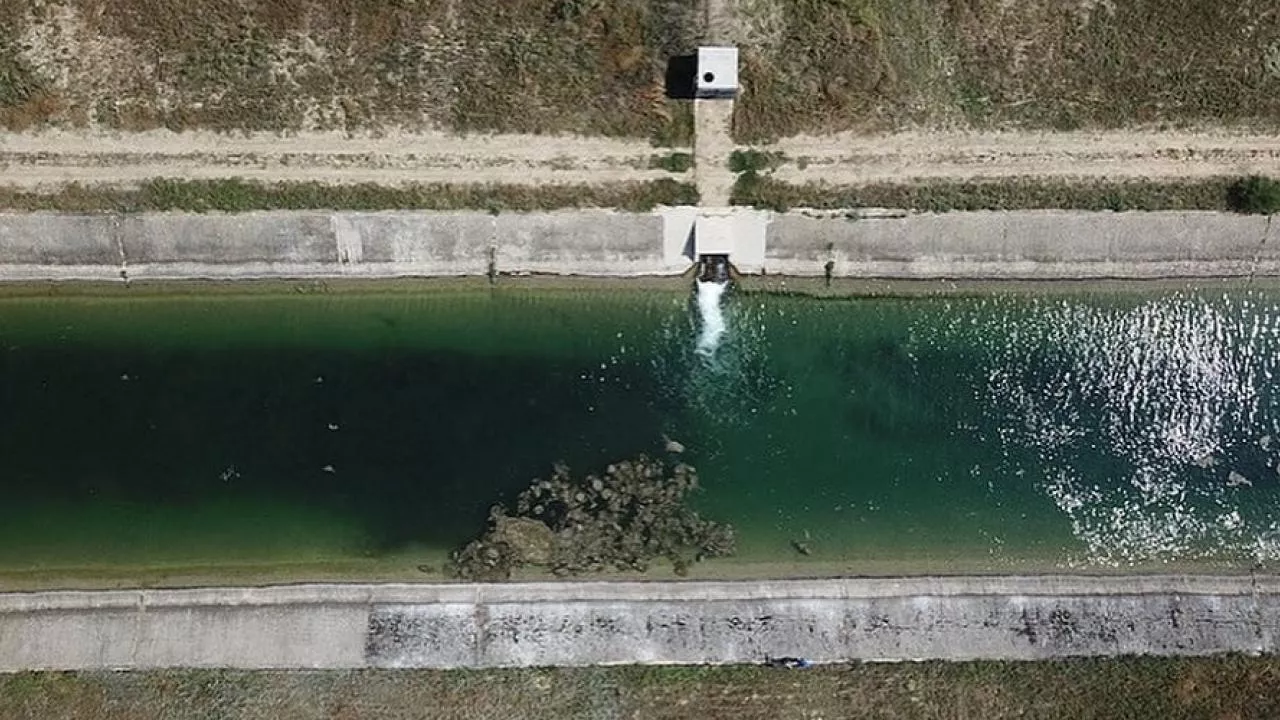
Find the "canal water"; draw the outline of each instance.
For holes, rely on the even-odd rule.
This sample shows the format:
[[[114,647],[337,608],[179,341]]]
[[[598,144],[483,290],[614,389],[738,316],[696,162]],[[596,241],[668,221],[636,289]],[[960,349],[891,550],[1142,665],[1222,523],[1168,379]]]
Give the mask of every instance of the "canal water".
[[[1280,294],[1171,291],[829,299],[738,293],[724,297],[724,332],[707,334],[690,294],[619,286],[606,289],[465,289],[375,293],[0,299],[0,569],[321,561],[454,547],[481,529],[488,505],[511,496],[560,460],[584,472],[641,452],[661,453],[664,435],[682,442],[703,480],[699,509],[738,528],[741,561],[804,572],[807,563],[886,569],[1126,568],[1184,564],[1241,569],[1280,558],[1280,401],[1274,376],[1280,363]]]

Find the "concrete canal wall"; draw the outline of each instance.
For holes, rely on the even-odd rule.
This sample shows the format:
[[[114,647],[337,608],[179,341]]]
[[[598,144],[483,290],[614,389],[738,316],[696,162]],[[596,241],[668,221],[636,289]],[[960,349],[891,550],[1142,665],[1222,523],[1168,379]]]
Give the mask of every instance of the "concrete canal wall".
[[[543,273],[611,276],[680,274],[690,267],[694,254],[694,208],[670,208],[647,214],[588,211],[493,215],[476,212],[266,212],[231,215],[168,213],[132,215],[0,214],[0,280],[369,277]],[[745,273],[816,275],[879,278],[1124,278],[1280,275],[1280,225],[1267,217],[1200,212],[1114,213],[1040,211],[915,214],[863,212],[857,215],[796,211],[781,215],[735,208],[729,222],[715,224],[733,233],[731,260]]]
[[[1198,655],[1227,652],[1270,653],[1280,648],[1280,577],[1139,576],[1100,577],[1034,576],[714,582],[362,585],[307,585],[253,588],[0,594],[0,670],[192,667],[279,668],[432,667],[487,667],[632,663],[753,663],[769,655],[803,656],[816,661],[950,659],[1024,659],[1117,654]]]

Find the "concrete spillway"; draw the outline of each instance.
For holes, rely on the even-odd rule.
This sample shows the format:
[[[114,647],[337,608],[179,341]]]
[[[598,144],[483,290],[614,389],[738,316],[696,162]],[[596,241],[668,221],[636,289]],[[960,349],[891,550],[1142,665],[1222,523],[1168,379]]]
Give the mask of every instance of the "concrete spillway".
[[[1280,577],[1147,576],[1107,577],[1035,576],[851,579],[809,581],[392,585],[311,585],[253,588],[0,594],[0,670],[192,667],[283,668],[572,666],[609,663],[755,663],[769,656],[801,656],[817,661],[940,659],[1025,659],[1118,654],[1197,655],[1227,652],[1259,653],[1280,651]]]

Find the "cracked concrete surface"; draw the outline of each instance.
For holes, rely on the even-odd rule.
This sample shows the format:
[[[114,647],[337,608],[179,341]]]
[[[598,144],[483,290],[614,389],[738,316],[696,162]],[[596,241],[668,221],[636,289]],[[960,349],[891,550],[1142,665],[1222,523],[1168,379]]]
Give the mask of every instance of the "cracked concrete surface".
[[[1269,576],[960,576],[733,582],[589,582],[480,585],[309,585],[251,588],[23,593],[0,595],[0,670],[190,667],[278,668],[567,666],[612,663],[751,663],[770,655],[803,656],[815,661],[954,659],[1023,659],[1122,654],[1191,655],[1276,652],[1280,615],[1280,578]]]

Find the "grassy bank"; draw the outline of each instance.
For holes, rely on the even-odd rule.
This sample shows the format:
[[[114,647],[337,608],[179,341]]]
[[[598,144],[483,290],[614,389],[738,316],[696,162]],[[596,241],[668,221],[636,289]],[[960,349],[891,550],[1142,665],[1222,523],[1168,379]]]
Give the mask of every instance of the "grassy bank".
[[[731,202],[780,211],[800,207],[821,209],[892,208],[933,212],[991,210],[1059,209],[1103,211],[1203,210],[1254,213],[1280,212],[1280,197],[1275,180],[1225,177],[1179,180],[1056,180],[1024,177],[985,181],[930,180],[913,183],[879,183],[855,186],[836,186],[819,183],[790,184],[750,171],[740,174]]]
[[[1034,0],[1014,3],[991,0],[749,0],[743,3],[743,81],[747,91],[736,109],[735,132],[740,141],[753,142],[803,132],[817,133],[846,130],[882,131],[910,127],[1045,128],[1060,129],[1117,128],[1138,125],[1243,125],[1270,128],[1280,125],[1280,60],[1280,13],[1270,0],[1122,0],[1068,3]]]
[[[615,208],[633,211],[647,211],[659,205],[686,205],[697,203],[696,187],[667,178],[655,181],[585,185],[465,185],[431,184],[395,187],[370,184],[336,185],[314,182],[262,183],[237,179],[217,180],[185,180],[153,179],[135,188],[69,185],[54,193],[32,192],[0,187],[0,209],[25,211],[92,212],[144,212],[148,211],[241,212],[259,210],[483,210],[492,212],[549,210],[573,208]]]
[[[241,3],[201,0],[171,3],[148,0],[11,0],[0,13],[0,111],[0,125],[11,128],[50,123],[69,125],[94,124],[127,131],[154,129],[274,130],[443,127],[461,131],[568,132],[644,137],[663,133],[676,114],[662,94],[666,57],[692,51],[702,30],[694,4],[654,0],[527,2],[480,0],[465,3],[269,0]],[[18,83],[5,80],[20,46],[24,46]],[[49,91],[46,100],[33,102],[34,91]]]
[[[265,718],[333,719],[367,717],[428,718],[595,718],[599,717],[785,719],[818,717],[1042,719],[1161,718],[1167,720],[1222,718],[1242,720],[1280,717],[1280,659],[1229,656],[1198,659],[1120,658],[1027,663],[996,662],[872,664],[783,671],[751,666],[703,667],[623,667],[473,671],[303,671],[295,672],[181,671],[129,673],[29,673],[0,676],[0,716],[17,720],[58,717],[98,720],[157,717],[179,720],[214,717],[230,720]]]

